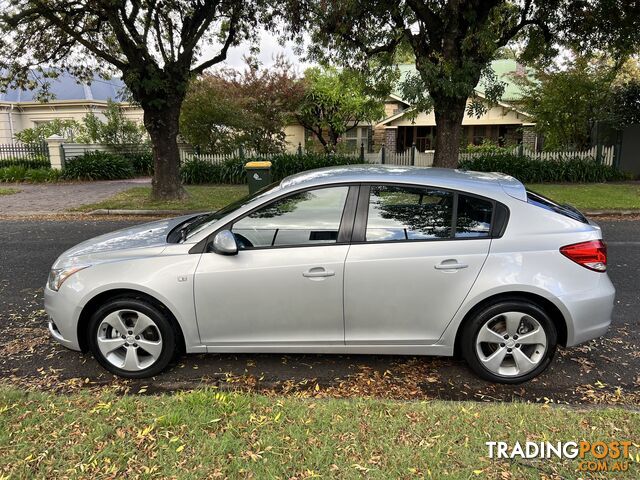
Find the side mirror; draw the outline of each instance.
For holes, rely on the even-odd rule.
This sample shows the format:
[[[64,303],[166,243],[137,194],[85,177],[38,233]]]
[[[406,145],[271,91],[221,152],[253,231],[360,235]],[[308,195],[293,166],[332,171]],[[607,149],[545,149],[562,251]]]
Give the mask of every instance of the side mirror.
[[[215,235],[211,244],[211,250],[216,253],[223,255],[236,255],[238,252],[238,248],[236,240],[234,235],[231,231],[227,230],[222,230]]]

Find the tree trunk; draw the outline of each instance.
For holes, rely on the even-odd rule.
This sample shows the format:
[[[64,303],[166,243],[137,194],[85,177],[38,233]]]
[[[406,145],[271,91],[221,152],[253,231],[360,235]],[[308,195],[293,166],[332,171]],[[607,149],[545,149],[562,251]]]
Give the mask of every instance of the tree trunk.
[[[152,182],[152,198],[156,200],[171,200],[182,199],[188,196],[186,191],[182,186],[180,175],[180,163],[177,139],[179,128],[179,117],[181,104],[180,100],[170,102],[164,109],[144,108],[144,124],[151,138],[154,163],[154,174]]]
[[[454,168],[458,167],[458,159],[460,147],[462,128],[462,122],[464,117],[466,106],[466,98],[458,99],[447,98],[442,100],[434,100],[434,111],[436,122],[436,137],[433,167]]]

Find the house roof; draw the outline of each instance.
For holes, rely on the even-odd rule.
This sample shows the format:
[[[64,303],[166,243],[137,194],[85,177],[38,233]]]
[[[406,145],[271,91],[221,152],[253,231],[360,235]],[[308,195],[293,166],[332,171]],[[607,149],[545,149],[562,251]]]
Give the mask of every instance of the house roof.
[[[50,83],[50,91],[54,96],[53,101],[98,101],[117,100],[121,97],[121,93],[125,87],[124,82],[118,78],[114,78],[107,80],[103,79],[96,75],[90,83],[84,83],[80,82],[74,77],[67,73],[61,73],[59,77],[54,79],[47,79]],[[7,102],[36,102],[36,91],[26,89],[12,88],[4,92],[0,92],[0,101]]]
[[[515,82],[514,77],[519,74],[531,73],[529,69],[522,69],[515,60],[509,59],[501,59],[491,62],[491,68],[495,73],[498,80],[505,83],[505,89],[502,97],[502,101],[507,102],[520,100],[524,93],[519,85]],[[400,78],[394,89],[393,94],[398,97],[402,97],[400,85],[408,75],[418,73],[414,64],[400,64],[398,67],[400,71]],[[486,86],[482,80],[476,87],[476,92],[484,95]]]

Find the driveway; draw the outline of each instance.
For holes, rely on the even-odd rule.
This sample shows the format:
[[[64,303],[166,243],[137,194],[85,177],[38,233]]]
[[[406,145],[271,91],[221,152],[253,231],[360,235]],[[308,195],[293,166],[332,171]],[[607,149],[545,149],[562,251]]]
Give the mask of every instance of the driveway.
[[[400,356],[225,354],[196,355],[185,357],[171,370],[156,378],[142,381],[121,381],[102,370],[91,357],[66,350],[49,339],[42,307],[42,291],[49,267],[59,253],[81,240],[134,223],[119,221],[37,221],[25,220],[0,222],[0,266],[0,379],[20,385],[63,390],[109,385],[136,392],[172,391],[206,385],[271,392],[296,392],[301,395],[326,395],[343,396],[366,395],[413,399],[449,399],[491,401],[521,400],[554,403],[601,403],[640,404],[640,353],[637,347],[640,337],[640,291],[637,284],[640,267],[640,221],[601,221],[609,247],[610,275],[617,289],[613,326],[605,337],[574,348],[560,349],[550,368],[537,379],[519,386],[492,385],[475,377],[462,361],[448,358]]]
[[[15,194],[0,196],[0,216],[7,215],[20,215],[35,214],[42,215],[58,213],[84,205],[98,202],[109,198],[115,194],[135,186],[150,184],[150,178],[137,178],[137,179],[102,181],[41,184],[6,184],[21,191]]]

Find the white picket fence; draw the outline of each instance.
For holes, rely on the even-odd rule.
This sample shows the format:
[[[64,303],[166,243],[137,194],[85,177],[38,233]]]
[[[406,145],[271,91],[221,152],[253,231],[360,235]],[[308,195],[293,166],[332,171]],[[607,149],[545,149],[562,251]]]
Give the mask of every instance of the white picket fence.
[[[516,154],[521,154],[529,158],[539,160],[558,160],[585,159],[596,159],[598,155],[598,147],[595,146],[590,149],[581,151],[574,150],[568,151],[549,151],[535,152],[526,148],[514,147],[511,153]],[[602,147],[600,152],[602,163],[606,165],[613,165],[615,152],[613,146]],[[472,153],[464,152],[459,154],[459,161],[467,160],[482,156],[486,156],[486,153]]]
[[[268,159],[274,156],[275,154],[258,153],[253,151],[244,149],[242,150],[238,149],[227,153],[198,153],[188,146],[181,146],[180,151],[180,159],[182,163],[189,160],[196,159],[211,163],[220,163],[230,159],[242,157],[247,159],[252,158]]]
[[[384,163],[392,165],[418,166],[427,167],[433,165],[435,150],[421,152],[416,149],[409,148],[402,152],[384,151]],[[594,146],[590,149],[581,151],[551,151],[535,152],[526,148],[514,147],[511,153],[538,160],[596,159],[598,155],[598,147]],[[274,154],[259,154],[250,150],[236,151],[229,153],[200,154],[196,153],[188,145],[180,145],[180,159],[182,163],[195,158],[212,163],[219,163],[232,158],[243,157],[249,159],[253,158],[270,159]],[[90,151],[113,151],[112,147],[100,144],[63,143],[64,159],[76,157]],[[383,164],[383,151],[375,152],[354,152],[345,154],[354,158],[362,159],[364,163]],[[600,157],[603,164],[612,166],[614,162],[615,150],[613,146],[600,147]],[[477,152],[471,153],[462,151],[459,155],[459,161],[467,160],[488,155],[487,153]],[[136,151],[141,147],[131,145],[131,150]]]
[[[515,147],[510,153],[518,155],[522,155],[535,160],[556,160],[591,159],[595,160],[598,155],[598,147],[595,146],[590,149],[582,151],[551,151],[535,152],[526,148],[522,149]],[[422,152],[415,150],[412,162],[412,150],[408,149],[403,152],[396,153],[392,152],[385,152],[384,164],[398,165],[433,166],[434,156],[435,150],[430,150]],[[600,156],[602,163],[609,166],[613,165],[615,153],[613,145],[606,147],[601,147]],[[461,152],[459,155],[459,161],[468,160],[479,157],[484,157],[488,155],[487,153],[477,152]],[[365,158],[371,163],[382,163],[382,154],[380,152],[373,154],[365,154]]]

